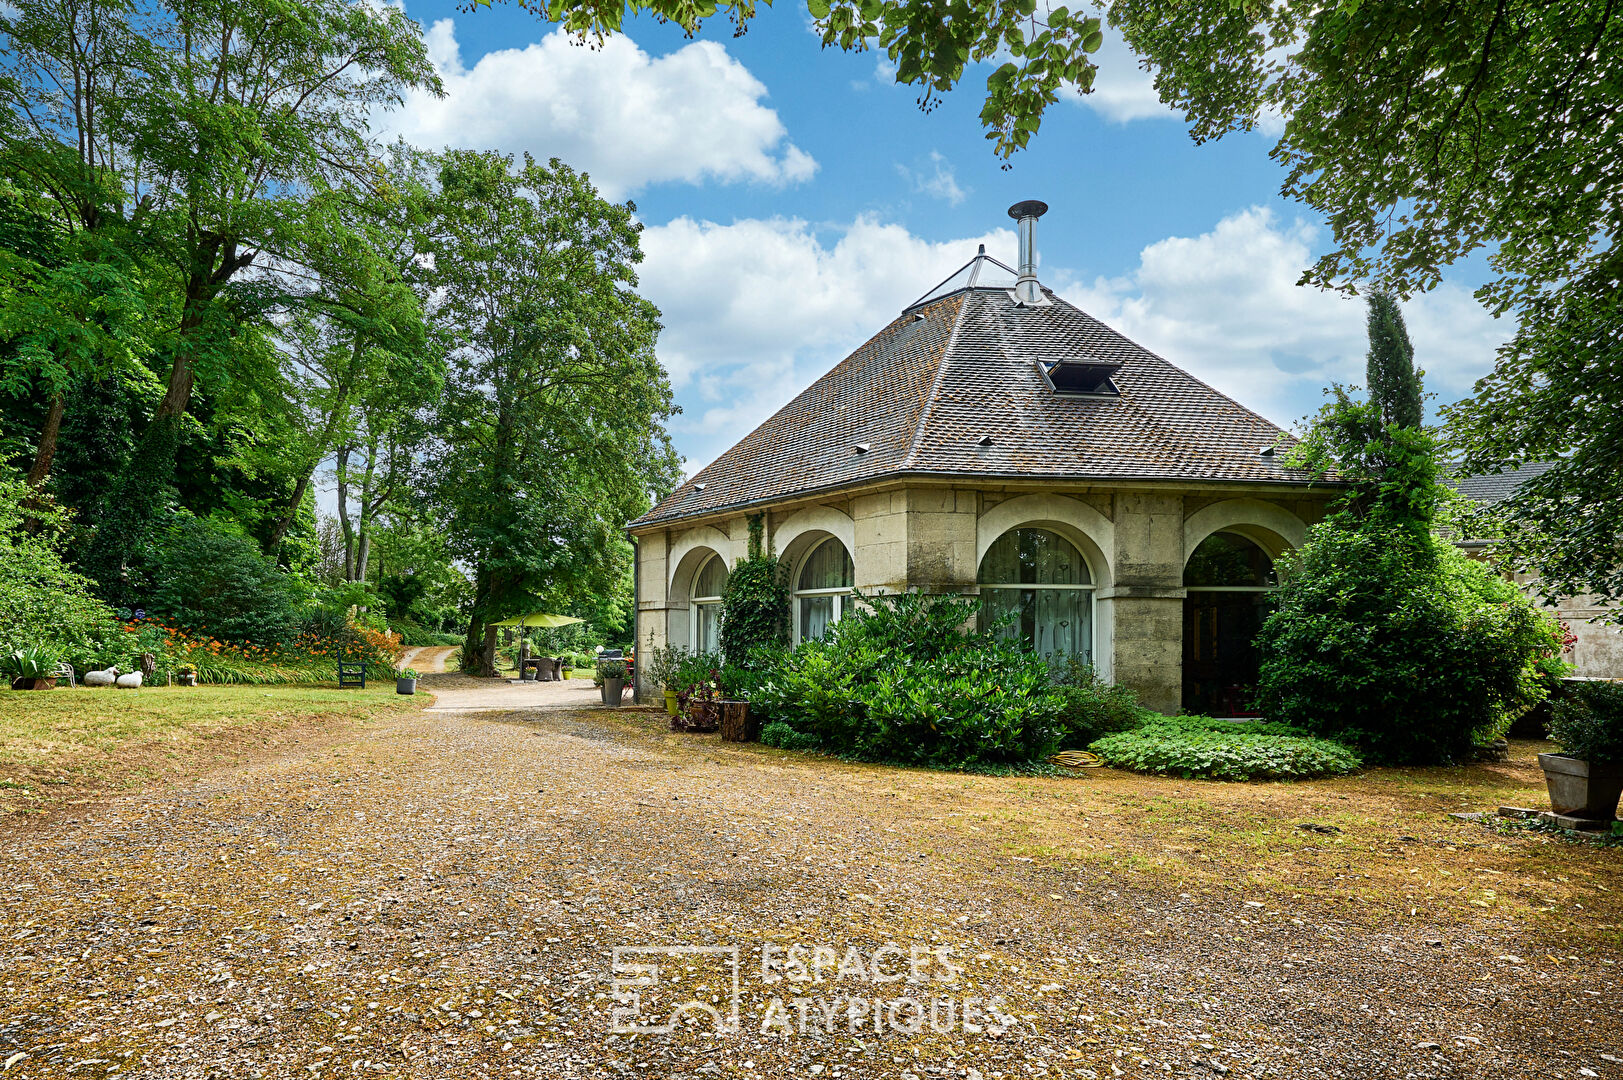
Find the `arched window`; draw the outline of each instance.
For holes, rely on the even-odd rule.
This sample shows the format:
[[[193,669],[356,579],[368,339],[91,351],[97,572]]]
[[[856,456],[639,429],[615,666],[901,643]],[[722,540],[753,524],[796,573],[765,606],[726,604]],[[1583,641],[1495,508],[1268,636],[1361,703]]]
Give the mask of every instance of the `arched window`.
[[[720,555],[712,555],[703,563],[695,577],[692,593],[692,604],[694,615],[694,643],[698,652],[714,652],[720,648],[719,635],[723,595],[728,576],[725,560]]]
[[[1212,534],[1202,541],[1191,556],[1185,569],[1184,582],[1186,588],[1201,590],[1233,590],[1250,591],[1272,589],[1278,584],[1272,559],[1257,543],[1238,533],[1220,531]]]
[[[796,610],[797,639],[801,641],[818,640],[825,636],[829,626],[840,619],[844,613],[854,584],[854,566],[851,558],[840,540],[830,537],[819,542],[802,563],[794,591]]]
[[[1042,654],[1059,660],[1073,655],[1091,664],[1093,639],[1093,580],[1088,566],[1077,547],[1050,529],[1018,528],[1004,533],[987,550],[979,569],[981,604],[979,624],[989,630],[997,621],[1012,613],[1013,617],[999,632]]]

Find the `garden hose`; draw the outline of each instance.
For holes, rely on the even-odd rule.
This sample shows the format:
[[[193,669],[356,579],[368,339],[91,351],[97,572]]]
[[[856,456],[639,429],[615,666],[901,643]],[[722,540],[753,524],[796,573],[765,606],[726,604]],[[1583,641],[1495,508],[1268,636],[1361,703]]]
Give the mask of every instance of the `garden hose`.
[[[1097,755],[1090,752],[1074,750],[1067,750],[1055,754],[1047,758],[1048,762],[1062,767],[1076,769],[1095,768],[1102,767],[1103,763]]]

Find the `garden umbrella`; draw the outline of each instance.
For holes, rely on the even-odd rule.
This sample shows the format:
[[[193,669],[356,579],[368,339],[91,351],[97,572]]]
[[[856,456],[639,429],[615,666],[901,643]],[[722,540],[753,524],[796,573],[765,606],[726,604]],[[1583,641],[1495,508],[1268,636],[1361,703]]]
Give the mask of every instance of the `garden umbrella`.
[[[530,627],[555,628],[584,622],[584,619],[562,615],[546,613],[535,613],[494,622],[488,625],[503,627]]]

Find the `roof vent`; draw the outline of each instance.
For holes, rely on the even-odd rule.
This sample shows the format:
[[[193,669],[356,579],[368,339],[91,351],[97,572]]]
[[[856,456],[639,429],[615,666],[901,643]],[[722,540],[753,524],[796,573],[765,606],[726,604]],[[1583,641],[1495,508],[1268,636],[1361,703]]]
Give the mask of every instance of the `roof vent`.
[[[979,446],[989,446],[993,444],[993,437],[989,435],[984,435],[977,441]]]
[[[1014,291],[1017,302],[1030,305],[1046,303],[1036,275],[1035,229],[1037,220],[1049,210],[1047,204],[1037,200],[1026,200],[1012,205],[1008,211],[1009,216],[1018,221],[1018,276]]]
[[[1111,379],[1123,365],[1119,362],[1067,359],[1039,359],[1037,364],[1045,379],[1056,394],[1083,396],[1119,396],[1120,392]]]
[[[860,455],[868,453],[871,448],[871,444],[867,442],[862,442],[854,444],[854,452]]]
[[[702,492],[707,486],[707,484],[703,482],[694,484],[694,492]]]

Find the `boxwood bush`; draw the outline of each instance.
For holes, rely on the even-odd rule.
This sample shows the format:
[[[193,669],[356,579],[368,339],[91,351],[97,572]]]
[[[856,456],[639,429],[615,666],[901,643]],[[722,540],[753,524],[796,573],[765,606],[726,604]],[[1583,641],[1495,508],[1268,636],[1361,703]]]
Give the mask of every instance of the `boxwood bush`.
[[[1234,722],[1203,717],[1180,716],[1151,718],[1134,730],[1108,735],[1094,742],[1090,748],[1109,766],[1145,773],[1220,780],[1295,780],[1337,775],[1357,770],[1363,764],[1357,753],[1338,742],[1307,736],[1296,728],[1262,721]]]
[[[1559,743],[1564,753],[1595,765],[1615,766],[1623,763],[1623,684],[1595,681],[1576,683],[1554,707],[1549,727],[1551,737]]]

